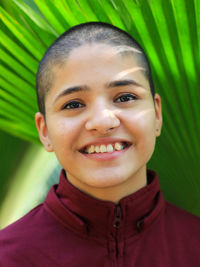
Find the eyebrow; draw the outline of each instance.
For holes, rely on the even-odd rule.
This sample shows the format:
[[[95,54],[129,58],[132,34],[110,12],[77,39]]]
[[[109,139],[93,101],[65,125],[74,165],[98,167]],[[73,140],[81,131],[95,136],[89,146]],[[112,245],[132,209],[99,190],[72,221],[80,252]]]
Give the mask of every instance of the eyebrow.
[[[63,96],[64,96],[78,92],[86,91],[90,91],[90,88],[88,86],[84,85],[82,86],[76,86],[70,87],[64,90],[55,98],[54,103],[60,98]]]
[[[143,86],[135,81],[135,80],[130,79],[128,80],[118,80],[110,82],[107,86],[108,88],[113,87],[124,86],[128,85],[132,85],[141,87]]]
[[[80,86],[76,86],[70,87],[64,90],[55,98],[54,103],[60,98],[63,96],[69,95],[78,92],[89,91],[91,90],[88,86],[84,85]],[[142,87],[143,86],[133,80],[115,80],[117,81],[113,81],[107,84],[106,85],[107,88],[117,87],[131,85]]]

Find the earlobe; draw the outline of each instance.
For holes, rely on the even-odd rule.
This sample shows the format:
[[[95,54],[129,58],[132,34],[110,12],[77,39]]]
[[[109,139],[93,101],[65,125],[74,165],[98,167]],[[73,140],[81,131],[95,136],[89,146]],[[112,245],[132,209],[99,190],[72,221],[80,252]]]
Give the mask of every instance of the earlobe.
[[[156,93],[154,97],[155,105],[156,125],[155,124],[156,128],[156,136],[160,136],[162,127],[162,114],[161,99],[160,95]]]
[[[46,150],[46,151],[50,152],[54,151],[53,148],[51,141],[48,134],[48,130],[47,127],[46,122],[42,113],[41,112],[37,112],[35,115],[35,122],[36,126],[40,139],[41,142],[44,146]]]

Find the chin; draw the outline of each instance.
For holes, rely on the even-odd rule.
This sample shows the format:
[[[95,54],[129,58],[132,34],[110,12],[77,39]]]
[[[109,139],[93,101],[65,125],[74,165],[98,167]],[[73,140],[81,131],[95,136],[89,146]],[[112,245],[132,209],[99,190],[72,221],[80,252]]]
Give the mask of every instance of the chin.
[[[87,184],[92,187],[101,188],[112,187],[120,184],[126,181],[126,176],[124,175],[113,175],[113,173],[111,174],[107,173],[106,176],[104,171],[104,174],[98,175],[90,175],[90,179],[86,181]]]

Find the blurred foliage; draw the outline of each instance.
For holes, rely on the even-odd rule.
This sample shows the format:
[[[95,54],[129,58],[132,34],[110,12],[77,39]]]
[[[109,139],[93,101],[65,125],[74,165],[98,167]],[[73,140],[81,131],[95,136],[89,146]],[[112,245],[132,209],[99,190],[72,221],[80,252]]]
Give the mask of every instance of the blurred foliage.
[[[23,159],[20,163],[21,163],[15,171],[12,177],[9,177],[10,182],[9,186],[8,191],[0,207],[0,229],[11,223],[15,221],[37,205],[44,200],[52,184],[58,183],[59,179],[59,175],[61,168],[57,161],[54,153],[47,153],[42,146],[34,144],[29,146]]]
[[[88,21],[101,21],[110,23],[132,34],[143,47],[147,53],[150,60],[156,89],[162,98],[163,116],[164,122],[162,135],[158,140],[156,150],[149,166],[158,172],[162,189],[166,199],[191,212],[200,215],[200,177],[199,173],[200,153],[200,92],[199,88],[200,72],[200,0],[189,1],[185,0],[68,0],[36,0],[32,1],[12,0],[2,1],[1,16],[3,23],[2,24],[0,36],[1,43],[0,74],[0,129],[28,141],[39,142],[33,118],[34,114],[37,110],[35,87],[35,77],[38,65],[47,47],[61,34],[71,26]]]
[[[15,173],[18,167],[23,160],[23,158],[29,146],[30,145],[26,142],[15,137],[5,133],[5,132],[0,131],[0,149],[1,153],[0,160],[0,207],[7,192],[9,187],[13,180],[12,178],[15,176]]]

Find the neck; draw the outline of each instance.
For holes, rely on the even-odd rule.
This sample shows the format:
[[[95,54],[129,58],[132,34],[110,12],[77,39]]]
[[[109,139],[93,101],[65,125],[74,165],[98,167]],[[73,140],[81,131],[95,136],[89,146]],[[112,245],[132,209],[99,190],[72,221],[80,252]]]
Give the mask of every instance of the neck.
[[[127,180],[121,183],[117,184],[113,186],[100,188],[94,187],[89,186],[81,182],[77,179],[74,179],[74,177],[67,173],[67,177],[70,183],[83,192],[95,198],[106,201],[110,201],[116,204],[119,203],[120,199],[121,199],[129,195],[134,193],[147,185],[147,184],[146,166],[138,170],[138,172],[134,174],[134,176],[129,177]]]

